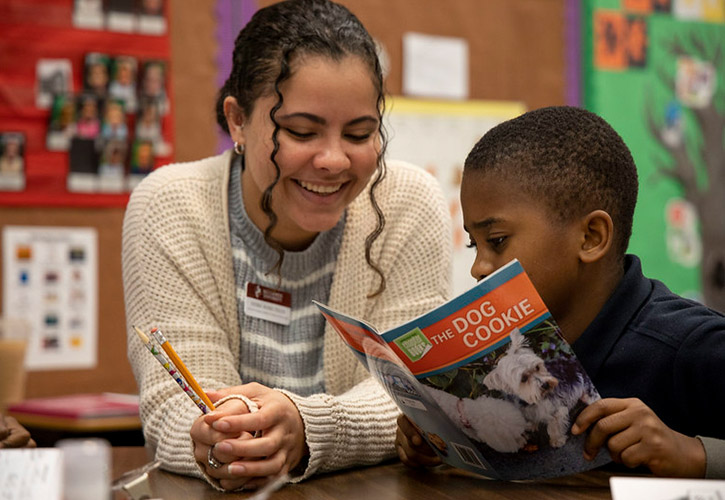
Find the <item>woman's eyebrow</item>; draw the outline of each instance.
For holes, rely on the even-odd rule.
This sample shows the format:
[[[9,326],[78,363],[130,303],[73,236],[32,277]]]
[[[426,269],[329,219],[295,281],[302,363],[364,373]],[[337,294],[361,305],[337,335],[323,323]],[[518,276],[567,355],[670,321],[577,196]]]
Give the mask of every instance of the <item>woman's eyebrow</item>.
[[[325,119],[317,115],[305,112],[299,112],[282,115],[278,118],[285,120],[297,118],[302,118],[317,124],[324,125],[328,122]],[[371,122],[377,125],[378,121],[378,118],[371,115],[365,115],[354,119],[346,123],[345,126],[356,125],[360,123]]]

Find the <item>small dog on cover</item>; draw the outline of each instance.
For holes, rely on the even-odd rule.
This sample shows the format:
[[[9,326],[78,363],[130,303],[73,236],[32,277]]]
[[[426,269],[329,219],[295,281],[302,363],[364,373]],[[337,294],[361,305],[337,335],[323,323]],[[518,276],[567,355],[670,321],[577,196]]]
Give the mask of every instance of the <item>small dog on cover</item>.
[[[462,431],[469,437],[476,441],[485,443],[498,452],[513,453],[521,449],[527,442],[526,433],[530,426],[519,408],[510,401],[484,396],[473,399],[469,398],[460,398],[443,390],[424,385],[427,392],[454,423],[459,424]]]
[[[491,390],[496,390],[505,394],[508,399],[517,405],[528,424],[528,430],[534,432],[543,424],[546,428],[550,445],[557,449],[566,443],[570,426],[570,411],[580,403],[586,405],[597,399],[596,392],[590,383],[585,382],[576,360],[563,356],[547,365],[529,346],[525,337],[518,329],[514,329],[510,334],[511,341],[506,353],[499,359],[495,367],[483,380],[484,385]]]

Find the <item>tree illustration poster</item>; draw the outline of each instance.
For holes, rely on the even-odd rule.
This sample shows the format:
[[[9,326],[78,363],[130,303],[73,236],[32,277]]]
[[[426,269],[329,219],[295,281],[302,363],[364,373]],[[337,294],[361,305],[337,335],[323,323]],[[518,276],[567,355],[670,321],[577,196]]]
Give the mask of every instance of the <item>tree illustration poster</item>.
[[[631,150],[638,168],[640,191],[629,251],[642,257],[644,274],[662,281],[676,293],[699,300],[720,311],[725,310],[725,0],[591,0],[583,3],[583,87],[585,107],[606,119],[621,135]]]

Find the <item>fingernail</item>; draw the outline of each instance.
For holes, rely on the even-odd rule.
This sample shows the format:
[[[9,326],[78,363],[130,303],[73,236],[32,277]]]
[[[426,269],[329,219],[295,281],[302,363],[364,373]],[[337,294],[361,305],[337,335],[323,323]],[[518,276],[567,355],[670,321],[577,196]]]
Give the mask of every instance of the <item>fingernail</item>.
[[[227,422],[223,420],[220,420],[213,423],[212,426],[214,429],[222,432],[226,432],[230,430],[231,425]]]
[[[215,449],[223,453],[231,453],[232,451],[232,447],[230,443],[226,442],[221,442],[216,445],[215,444]]]
[[[229,465],[228,469],[230,474],[235,475],[243,475],[246,471],[246,467],[242,465],[241,465],[231,464],[233,465]]]
[[[416,445],[417,446],[421,444],[422,444],[422,439],[417,435],[416,435],[412,437],[412,444]]]
[[[572,434],[576,435],[579,434],[579,428],[577,424],[574,424],[571,429]]]

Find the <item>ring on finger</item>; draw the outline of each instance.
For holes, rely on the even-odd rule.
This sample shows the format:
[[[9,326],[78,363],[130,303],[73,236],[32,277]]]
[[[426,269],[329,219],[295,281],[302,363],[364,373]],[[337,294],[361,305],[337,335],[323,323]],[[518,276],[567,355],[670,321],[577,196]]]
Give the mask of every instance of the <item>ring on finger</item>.
[[[225,464],[217,460],[213,455],[213,451],[216,444],[216,443],[209,448],[207,456],[207,462],[209,466],[213,469],[218,469],[224,465],[226,465]]]

